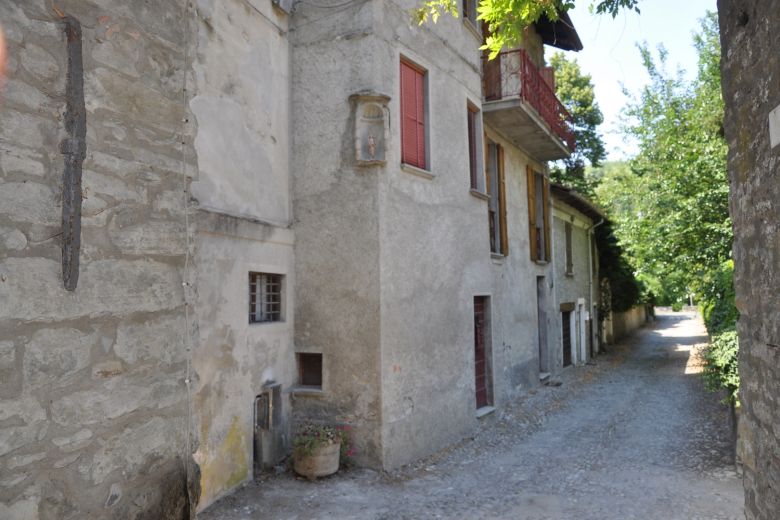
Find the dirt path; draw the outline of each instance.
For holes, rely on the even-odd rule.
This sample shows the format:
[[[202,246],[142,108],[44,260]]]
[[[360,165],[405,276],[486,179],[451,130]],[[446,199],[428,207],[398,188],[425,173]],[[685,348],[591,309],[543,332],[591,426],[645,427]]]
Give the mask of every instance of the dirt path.
[[[715,395],[704,392],[692,348],[706,340],[700,320],[694,314],[660,314],[658,322],[596,360],[596,365],[565,370],[560,387],[544,387],[483,423],[476,437],[409,467],[386,473],[354,469],[314,483],[296,479],[290,472],[246,486],[198,516],[199,520],[276,519],[389,519],[454,518],[640,520],[742,519],[743,492],[741,482],[731,466],[728,414]]]

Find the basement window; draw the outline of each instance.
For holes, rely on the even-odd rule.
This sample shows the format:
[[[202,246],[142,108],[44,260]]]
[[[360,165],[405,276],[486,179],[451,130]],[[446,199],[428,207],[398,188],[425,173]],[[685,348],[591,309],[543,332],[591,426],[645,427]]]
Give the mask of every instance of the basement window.
[[[283,275],[265,273],[249,272],[249,323],[258,323],[279,322],[283,320],[282,311],[282,305]]]
[[[322,354],[318,353],[297,353],[299,384],[302,387],[322,389],[322,369],[323,365],[322,358]]]

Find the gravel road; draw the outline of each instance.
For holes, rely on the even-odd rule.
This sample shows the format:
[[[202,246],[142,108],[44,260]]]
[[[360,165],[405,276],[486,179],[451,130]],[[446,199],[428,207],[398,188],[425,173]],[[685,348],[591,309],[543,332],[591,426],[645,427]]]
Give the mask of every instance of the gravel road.
[[[707,340],[699,317],[692,313],[660,313],[656,322],[596,359],[596,365],[566,369],[559,379],[562,386],[540,388],[519,401],[484,419],[476,436],[418,463],[388,473],[352,469],[312,483],[286,472],[243,487],[197,516],[201,520],[277,519],[409,519],[428,518],[534,520],[744,519],[742,482],[733,468],[728,411],[716,395],[704,392],[696,348]]]

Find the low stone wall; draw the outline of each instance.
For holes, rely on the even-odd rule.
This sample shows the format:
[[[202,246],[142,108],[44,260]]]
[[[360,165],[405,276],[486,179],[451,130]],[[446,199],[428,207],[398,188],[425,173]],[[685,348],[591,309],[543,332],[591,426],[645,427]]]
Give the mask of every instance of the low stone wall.
[[[645,305],[638,305],[627,311],[621,312],[611,313],[604,323],[604,337],[607,344],[614,344],[644,325],[649,320],[650,316]]]

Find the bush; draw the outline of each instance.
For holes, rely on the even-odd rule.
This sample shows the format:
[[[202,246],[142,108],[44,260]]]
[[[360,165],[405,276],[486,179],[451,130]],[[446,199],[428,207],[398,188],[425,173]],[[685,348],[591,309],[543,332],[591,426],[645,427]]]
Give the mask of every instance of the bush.
[[[714,336],[720,333],[734,328],[738,317],[738,312],[735,306],[735,296],[733,284],[733,261],[729,260],[723,264],[719,269],[705,278],[703,292],[700,301],[700,310],[709,334]]]
[[[732,329],[715,335],[704,351],[704,369],[703,376],[706,388],[711,391],[716,392],[722,389],[727,391],[726,403],[738,406],[739,375],[738,370],[738,356],[739,348],[736,330]]]
[[[677,312],[678,312],[682,311],[683,305],[681,302],[677,301],[673,303],[671,307],[672,311]]]

